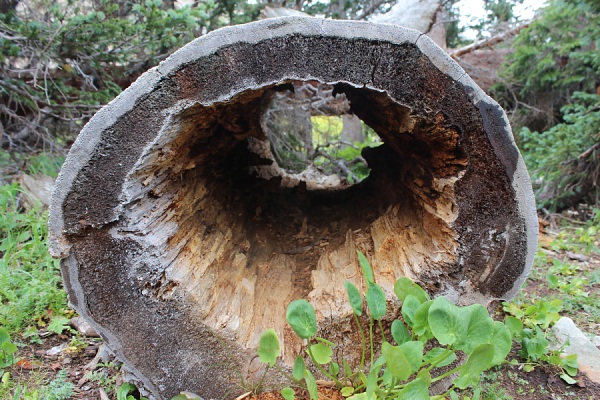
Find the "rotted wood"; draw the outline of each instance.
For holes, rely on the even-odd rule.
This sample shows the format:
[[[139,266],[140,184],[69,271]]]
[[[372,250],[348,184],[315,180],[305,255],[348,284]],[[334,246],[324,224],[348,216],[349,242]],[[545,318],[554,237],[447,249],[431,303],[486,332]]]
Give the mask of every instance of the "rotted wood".
[[[337,354],[352,362],[360,352],[342,285],[347,279],[364,288],[355,251],[365,252],[373,266],[377,282],[391,295],[395,280],[405,275],[421,283],[432,295],[445,295],[461,305],[514,297],[531,267],[537,239],[537,220],[530,182],[503,110],[474,84],[464,71],[424,34],[396,26],[296,17],[287,17],[221,29],[197,39],[145,74],[93,118],[73,145],[55,186],[50,218],[50,252],[62,260],[62,272],[71,303],[105,340],[110,349],[125,363],[131,378],[153,399],[167,399],[185,389],[207,398],[232,398],[244,392],[239,381],[257,382],[264,370],[255,353],[259,338],[264,329],[275,328],[283,345],[282,369],[289,368],[304,346],[285,325],[285,306],[294,299],[307,298],[317,309],[322,335],[339,344]],[[362,152],[372,171],[367,179],[356,185],[328,184],[285,172],[274,162],[264,130],[264,113],[277,92],[292,90],[296,81],[329,84],[349,101],[350,111],[378,132],[384,144]],[[277,385],[285,380],[276,373],[268,373],[267,385]]]

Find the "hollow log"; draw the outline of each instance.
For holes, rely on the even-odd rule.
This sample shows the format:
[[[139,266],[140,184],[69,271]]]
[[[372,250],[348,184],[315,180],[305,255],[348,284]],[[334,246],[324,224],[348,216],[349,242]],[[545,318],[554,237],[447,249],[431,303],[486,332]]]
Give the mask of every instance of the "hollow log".
[[[305,344],[296,339],[285,323],[286,304],[297,298],[307,298],[317,310],[321,335],[337,343],[336,354],[352,362],[360,348],[343,288],[346,279],[364,288],[355,252],[360,249],[372,263],[376,280],[392,298],[394,281],[405,275],[422,284],[433,296],[444,295],[459,304],[483,303],[515,296],[530,269],[537,240],[537,220],[530,181],[503,110],[474,84],[464,71],[424,34],[397,26],[296,17],[287,17],[220,29],[195,40],[143,76],[91,119],[72,147],[54,188],[50,219],[50,252],[61,260],[64,282],[73,308],[93,326],[131,373],[131,377],[154,399],[167,399],[184,389],[208,398],[231,398],[259,379],[263,370],[255,351],[262,331],[274,327],[282,343],[281,368],[288,369]],[[348,98],[352,112],[377,132],[384,144],[362,152],[371,170],[369,177],[357,185],[328,185],[286,173],[274,163],[263,128],[262,114],[277,91],[292,90],[297,81],[329,84]],[[275,386],[284,379],[270,370],[265,382]]]

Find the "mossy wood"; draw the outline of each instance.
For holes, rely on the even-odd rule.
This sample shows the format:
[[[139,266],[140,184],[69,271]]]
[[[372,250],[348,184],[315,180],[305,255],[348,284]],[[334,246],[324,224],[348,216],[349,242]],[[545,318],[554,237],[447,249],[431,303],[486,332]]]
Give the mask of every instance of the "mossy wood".
[[[143,76],[93,118],[82,131],[65,162],[54,191],[50,220],[50,252],[61,261],[65,285],[75,310],[90,321],[152,399],[167,399],[184,389],[207,398],[233,397],[243,391],[241,378],[248,385],[259,380],[264,367],[256,352],[261,333],[273,327],[282,342],[281,367],[290,370],[303,345],[285,324],[285,309],[293,299],[306,298],[317,311],[321,336],[338,343],[333,357],[360,358],[360,344],[343,284],[348,279],[364,293],[367,289],[355,250],[365,253],[373,268],[375,281],[391,296],[395,281],[403,275],[417,281],[434,296],[443,294],[462,305],[515,296],[529,270],[536,245],[537,221],[529,178],[514,141],[504,111],[472,82],[460,67],[424,34],[395,26],[297,17],[288,17],[221,29],[195,40]],[[363,151],[372,173],[364,182],[351,186],[327,187],[286,174],[273,162],[263,128],[262,113],[276,91],[290,90],[296,81],[316,81],[334,86],[335,92],[347,96],[352,112],[377,132],[385,144]],[[271,369],[265,381],[271,385],[283,379]]]

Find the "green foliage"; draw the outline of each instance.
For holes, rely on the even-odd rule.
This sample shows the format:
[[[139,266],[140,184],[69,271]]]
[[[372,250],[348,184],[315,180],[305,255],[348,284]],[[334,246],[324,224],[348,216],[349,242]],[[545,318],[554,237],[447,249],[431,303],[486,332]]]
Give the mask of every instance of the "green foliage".
[[[600,80],[600,14],[592,1],[580,0],[553,0],[541,11],[540,15],[518,34],[511,47],[515,50],[508,57],[500,72],[504,82],[493,89],[493,96],[508,110],[526,163],[531,174],[539,206],[557,210],[568,207],[582,200],[594,200],[598,198],[598,185],[600,129],[600,98],[597,91],[597,85]]]
[[[125,382],[118,388],[117,393],[117,400],[147,400],[147,398],[142,396],[140,398],[139,393],[137,388],[134,384]]]
[[[67,381],[67,370],[62,369],[57,375],[56,378],[45,387],[44,394],[44,400],[65,400],[71,398],[75,385],[72,383]]]
[[[289,305],[286,315],[288,323],[300,338],[308,340],[307,353],[309,358],[320,373],[335,383],[344,396],[352,400],[369,399],[429,399],[429,385],[458,372],[448,392],[432,398],[441,399],[459,389],[478,385],[482,372],[504,361],[511,348],[511,332],[505,324],[492,320],[483,306],[458,307],[441,296],[432,301],[422,288],[407,278],[400,279],[395,285],[395,293],[402,302],[403,319],[393,321],[391,328],[391,340],[386,335],[381,322],[386,313],[386,300],[383,290],[376,282],[370,265],[362,253],[358,252],[358,258],[367,284],[366,299],[369,327],[367,339],[359,317],[363,312],[363,302],[359,290],[351,283],[345,284],[362,342],[362,355],[360,365],[353,371],[344,359],[342,369],[333,358],[335,344],[317,336],[316,314],[312,306],[306,300],[296,300]],[[317,389],[314,377],[305,364],[302,356],[297,356],[291,379],[298,385],[303,380],[312,400],[317,400]],[[374,349],[374,322],[378,323],[382,339],[380,351]],[[466,362],[442,373],[438,369],[453,364],[458,354],[466,355]],[[277,336],[271,329],[264,333],[276,341]],[[269,365],[274,365],[274,358],[260,358]],[[285,388],[287,398],[293,398],[293,389]],[[369,368],[365,363],[365,352],[370,352]],[[425,352],[426,347],[432,347],[435,343],[442,345]],[[382,354],[375,360],[376,352]],[[259,344],[259,356],[262,351]]]
[[[575,92],[571,98],[572,103],[562,108],[564,122],[560,123],[541,133],[532,131],[525,127],[520,130],[521,143],[524,159],[530,172],[533,181],[539,208],[547,207],[553,210],[561,209],[589,196],[594,196],[598,194],[597,182],[598,154],[600,154],[600,147],[596,144],[600,143],[600,95]]]
[[[516,83],[517,94],[521,100],[536,106],[535,98],[542,93],[553,97],[553,103],[560,106],[567,104],[573,92],[595,93],[595,87],[600,71],[600,57],[598,53],[600,16],[587,1],[579,0],[567,1],[563,0],[551,0],[547,7],[541,10],[541,15],[526,28],[520,32],[513,44],[514,52],[508,59],[505,65],[503,74],[508,80]]]
[[[15,355],[18,349],[16,345],[12,342],[8,331],[0,326],[0,375],[3,375],[4,369],[11,366],[18,361]]]
[[[561,378],[570,385],[576,382],[570,376],[575,376],[578,370],[577,355],[571,355],[564,357],[560,356],[560,350],[549,349],[549,341],[547,337],[550,328],[560,317],[559,313],[562,309],[562,301],[557,299],[552,301],[540,300],[528,306],[521,305],[514,302],[510,303],[504,302],[503,307],[505,312],[511,315],[506,317],[505,322],[513,339],[520,342],[519,357],[524,361],[523,367],[526,372],[530,372],[540,363],[550,364],[559,369]]]
[[[38,209],[21,213],[18,206],[19,185],[13,184],[0,187],[0,324],[10,333],[22,332],[28,326],[44,325],[52,315],[63,315],[67,309],[65,292],[61,288],[59,261],[52,259],[48,253],[46,240],[47,234],[47,215]]]
[[[209,25],[209,14],[213,9],[212,1],[203,1],[191,6],[169,9],[161,0],[135,0],[123,4],[105,0],[96,0],[85,3],[69,0],[58,3],[35,1],[33,7],[26,7],[0,14],[0,60],[3,79],[0,83],[0,93],[10,100],[0,113],[8,134],[10,147],[64,145],[101,106],[106,104],[146,70],[154,66],[175,50],[199,35]],[[32,131],[25,139],[16,134],[25,127]]]
[[[265,363],[272,367],[275,363],[277,358],[280,354],[280,350],[278,338],[276,333],[274,329],[269,329],[261,335],[259,343],[258,352],[261,362]]]

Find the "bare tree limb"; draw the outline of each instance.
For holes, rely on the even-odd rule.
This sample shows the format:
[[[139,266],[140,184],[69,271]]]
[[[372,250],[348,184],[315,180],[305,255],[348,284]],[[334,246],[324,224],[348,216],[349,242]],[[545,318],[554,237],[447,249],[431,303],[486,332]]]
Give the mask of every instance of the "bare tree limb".
[[[486,47],[490,47],[502,42],[518,34],[522,30],[528,27],[533,20],[518,26],[510,30],[504,32],[500,34],[483,40],[478,41],[468,45],[450,52],[449,54],[452,58],[456,59],[466,54],[478,49]]]
[[[389,2],[388,0],[375,0],[370,6],[366,8],[358,15],[353,17],[352,19],[355,20],[362,20],[373,14],[379,7]]]

